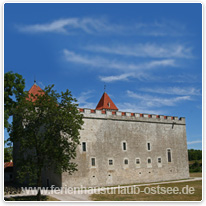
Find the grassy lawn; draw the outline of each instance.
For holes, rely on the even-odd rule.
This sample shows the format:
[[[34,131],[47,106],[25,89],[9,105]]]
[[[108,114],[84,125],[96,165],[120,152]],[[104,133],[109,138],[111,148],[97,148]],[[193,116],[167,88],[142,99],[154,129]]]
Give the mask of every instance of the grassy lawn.
[[[202,177],[202,172],[195,172],[197,173],[193,172],[195,173],[190,173],[190,177]]]
[[[165,188],[172,187],[178,187],[181,192],[182,188],[186,187],[188,184],[188,187],[194,187],[194,194],[146,194],[142,192],[138,194],[118,194],[118,190],[117,188],[113,194],[94,194],[90,196],[91,200],[98,201],[201,201],[202,199],[202,181],[194,181],[190,182],[172,183],[168,184],[160,185],[160,187],[167,187]],[[140,190],[143,191],[146,186],[139,186]],[[156,187],[159,185],[153,185],[148,187],[152,188],[150,187]],[[129,191],[130,193],[131,191],[131,187]]]
[[[20,197],[15,197],[5,198],[5,201],[37,201],[36,198],[36,196],[22,196]],[[59,201],[59,200],[50,196],[42,196],[42,200],[40,201]]]

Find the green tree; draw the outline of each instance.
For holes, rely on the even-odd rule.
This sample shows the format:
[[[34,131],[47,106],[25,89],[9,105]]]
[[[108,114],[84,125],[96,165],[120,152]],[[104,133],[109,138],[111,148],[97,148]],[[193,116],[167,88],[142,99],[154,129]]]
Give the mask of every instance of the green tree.
[[[70,161],[76,157],[76,148],[79,143],[80,135],[79,131],[83,124],[82,116],[77,109],[76,99],[72,97],[71,93],[68,89],[66,92],[61,92],[60,94],[53,90],[53,85],[45,88],[45,90],[40,94],[35,96],[36,100],[32,102],[28,96],[20,101],[14,113],[14,118],[10,133],[11,141],[18,142],[19,147],[18,150],[19,154],[17,159],[18,177],[19,181],[24,182],[26,176],[29,180],[30,184],[35,183],[38,187],[42,186],[41,174],[44,168],[51,170],[55,164],[55,173],[60,174],[63,172],[67,172],[70,174],[77,170],[77,164]],[[40,189],[38,191],[37,200],[41,200],[41,194]],[[30,98],[35,98],[32,94]]]
[[[7,128],[9,127],[8,118],[13,115],[13,111],[15,107],[16,108],[18,101],[20,100],[24,93],[25,83],[25,81],[21,75],[17,73],[14,73],[10,71],[4,74],[4,127]]]
[[[7,141],[4,141],[4,162],[10,162],[10,160],[13,160],[13,147],[9,146],[11,147],[5,147],[5,146],[7,143]]]
[[[190,149],[188,151],[188,157],[189,161],[194,160],[202,160],[202,150],[198,150]]]

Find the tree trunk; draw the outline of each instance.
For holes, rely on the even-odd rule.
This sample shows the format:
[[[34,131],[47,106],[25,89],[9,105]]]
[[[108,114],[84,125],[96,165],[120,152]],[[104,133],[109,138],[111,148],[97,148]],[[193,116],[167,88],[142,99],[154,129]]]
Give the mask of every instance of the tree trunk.
[[[38,189],[37,197],[37,201],[41,201],[41,185],[42,187],[41,182],[41,170],[39,170],[38,175],[37,185]]]

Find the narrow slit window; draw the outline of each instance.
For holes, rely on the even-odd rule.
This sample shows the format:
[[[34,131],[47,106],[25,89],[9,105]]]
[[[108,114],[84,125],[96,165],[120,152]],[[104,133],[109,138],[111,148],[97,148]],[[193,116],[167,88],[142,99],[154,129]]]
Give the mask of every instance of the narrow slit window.
[[[161,158],[158,158],[158,163],[161,163]]]
[[[123,150],[126,151],[127,149],[126,142],[123,142]]]
[[[91,165],[94,166],[95,166],[95,158],[91,158]]]
[[[82,151],[84,151],[85,153],[86,149],[86,142],[82,142]]]
[[[147,148],[149,152],[151,150],[151,146],[150,143],[147,143]]]
[[[171,162],[171,150],[169,149],[167,149],[168,162]]]
[[[148,158],[148,164],[151,164],[151,158]]]

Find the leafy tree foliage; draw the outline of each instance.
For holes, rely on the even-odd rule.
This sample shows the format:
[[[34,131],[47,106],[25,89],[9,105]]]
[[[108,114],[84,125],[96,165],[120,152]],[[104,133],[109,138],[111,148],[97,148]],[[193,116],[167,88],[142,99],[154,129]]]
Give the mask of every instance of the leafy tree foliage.
[[[190,149],[188,151],[188,157],[189,161],[194,160],[202,160],[202,150],[198,150]]]
[[[25,83],[25,81],[21,75],[17,73],[14,73],[10,71],[4,74],[4,127],[6,128],[10,127],[9,126],[8,120],[9,116],[13,115],[13,111],[14,109],[17,105],[17,103],[21,98],[24,93]]]
[[[5,147],[5,144],[7,144],[7,141],[4,141],[4,162],[10,162],[10,160],[13,160],[13,147],[9,146],[11,147]]]
[[[18,145],[18,157],[17,161],[18,173],[18,177],[19,181],[24,182],[27,177],[31,185],[33,183],[40,187],[42,186],[41,174],[44,168],[51,170],[55,165],[55,173],[60,174],[63,172],[67,172],[71,174],[77,170],[77,164],[71,161],[76,157],[76,149],[79,143],[80,135],[79,131],[83,123],[82,117],[77,108],[76,99],[72,97],[71,93],[68,89],[66,92],[61,92],[60,94],[53,90],[53,85],[45,88],[45,90],[40,94],[35,96],[36,100],[32,102],[28,95],[27,98],[21,99],[14,113],[14,118],[10,133],[11,140]],[[40,192],[38,192],[37,199],[40,200]],[[32,94],[30,98],[35,98]]]

